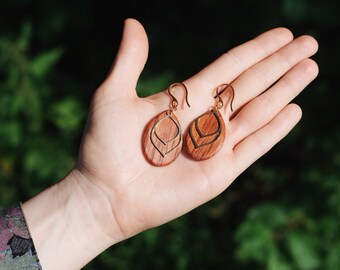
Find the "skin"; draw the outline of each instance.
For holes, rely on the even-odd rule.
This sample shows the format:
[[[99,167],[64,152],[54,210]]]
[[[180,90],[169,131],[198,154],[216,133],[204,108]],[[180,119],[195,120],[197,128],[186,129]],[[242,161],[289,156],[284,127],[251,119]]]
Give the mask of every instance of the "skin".
[[[228,132],[223,146],[214,157],[208,160],[197,162],[182,154],[170,165],[163,167],[152,166],[144,158],[141,147],[142,131],[149,120],[169,107],[170,98],[165,91],[146,98],[139,98],[136,93],[136,84],[146,62],[148,53],[148,40],[144,29],[140,23],[133,19],[126,19],[121,45],[109,74],[94,94],[82,143],[80,148],[78,161],[74,168],[63,180],[24,203],[23,207],[43,269],[79,269],[107,248],[145,230],[166,223],[186,213],[219,195],[246,169],[288,134],[301,118],[302,112],[298,105],[289,103],[319,74],[317,64],[309,58],[318,50],[317,42],[309,36],[294,37],[288,29],[280,28],[273,29],[225,53],[201,71],[184,81],[189,91],[190,109],[181,103],[176,113],[184,131],[190,122],[214,104],[213,89],[222,83],[231,83],[235,89],[234,112],[230,111],[227,92],[221,95],[226,104],[221,111]],[[171,91],[179,101],[184,100],[184,91],[179,88]]]

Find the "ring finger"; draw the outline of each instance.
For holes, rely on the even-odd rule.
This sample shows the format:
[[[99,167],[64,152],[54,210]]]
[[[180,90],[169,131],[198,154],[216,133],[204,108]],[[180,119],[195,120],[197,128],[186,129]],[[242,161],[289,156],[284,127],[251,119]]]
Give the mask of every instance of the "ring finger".
[[[312,59],[305,59],[295,66],[287,73],[274,85],[267,91],[257,97],[250,102],[231,120],[230,125],[232,145],[236,145],[245,138],[268,123],[271,120],[294,98],[317,76],[318,72],[317,64]]]

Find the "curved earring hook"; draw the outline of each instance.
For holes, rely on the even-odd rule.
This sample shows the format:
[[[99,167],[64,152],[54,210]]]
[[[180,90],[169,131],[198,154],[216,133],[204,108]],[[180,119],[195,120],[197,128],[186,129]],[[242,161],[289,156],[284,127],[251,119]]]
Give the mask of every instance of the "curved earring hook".
[[[188,92],[187,88],[183,83],[179,82],[177,83],[175,83],[171,84],[167,90],[169,95],[171,96],[172,100],[171,104],[171,108],[174,110],[176,110],[178,105],[178,101],[171,93],[171,89],[176,86],[179,85],[180,85],[185,89],[186,95],[186,102],[189,108],[190,106],[190,105],[188,101]]]
[[[232,98],[230,102],[230,107],[232,112],[233,112],[233,108],[232,105],[234,100],[235,94],[235,92],[233,86],[229,84],[220,84],[216,89],[216,95],[214,97],[215,99],[218,98],[218,101],[216,102],[216,106],[219,110],[220,109],[223,107],[223,101],[221,97],[220,96],[222,93],[230,87],[231,90],[233,95],[232,94]],[[222,91],[219,91],[220,86],[221,87],[224,87]]]

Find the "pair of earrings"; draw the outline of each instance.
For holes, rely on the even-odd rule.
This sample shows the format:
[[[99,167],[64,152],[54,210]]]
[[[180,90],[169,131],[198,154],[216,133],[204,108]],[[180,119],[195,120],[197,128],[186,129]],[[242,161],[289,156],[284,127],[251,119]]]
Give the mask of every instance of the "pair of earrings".
[[[183,143],[182,129],[174,112],[178,109],[178,100],[171,94],[171,90],[177,86],[182,86],[186,94],[186,104],[190,107],[188,100],[188,91],[186,87],[183,83],[175,83],[170,85],[167,91],[172,99],[169,109],[162,112],[153,118],[147,125],[143,133],[142,141],[144,154],[147,160],[152,164],[156,166],[165,166],[171,163],[177,158],[181,151]],[[233,111],[232,104],[235,95],[233,87],[228,84],[222,84],[215,89],[216,93],[215,98],[215,106],[211,109],[197,118],[191,123],[185,139],[186,150],[191,157],[196,160],[205,160],[211,158],[219,151],[223,144],[226,134],[226,130],[223,118],[219,111],[223,106],[223,101],[220,95],[229,88],[232,92],[232,98],[230,104],[231,111]]]

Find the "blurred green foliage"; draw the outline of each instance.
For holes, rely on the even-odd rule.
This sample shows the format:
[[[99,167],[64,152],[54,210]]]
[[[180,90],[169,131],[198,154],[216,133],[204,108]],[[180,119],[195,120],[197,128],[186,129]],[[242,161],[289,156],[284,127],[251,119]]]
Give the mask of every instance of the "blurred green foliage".
[[[336,270],[340,268],[340,156],[339,92],[337,88],[340,57],[340,2],[335,0],[303,0],[179,1],[71,1],[14,0],[1,3],[0,16],[0,208],[27,199],[62,178],[74,165],[86,118],[87,109],[93,92],[104,77],[111,64],[118,47],[124,17],[135,17],[145,25],[150,41],[149,60],[137,88],[141,96],[149,95],[167,87],[172,81],[179,81],[193,74],[227,50],[272,27],[287,26],[296,35],[307,33],[316,37],[320,44],[320,52],[314,57],[320,67],[320,76],[295,101],[303,107],[305,117],[289,136],[268,154],[252,166],[227,190],[215,199],[173,222],[145,232],[113,247],[96,258],[84,269],[201,269]]]

